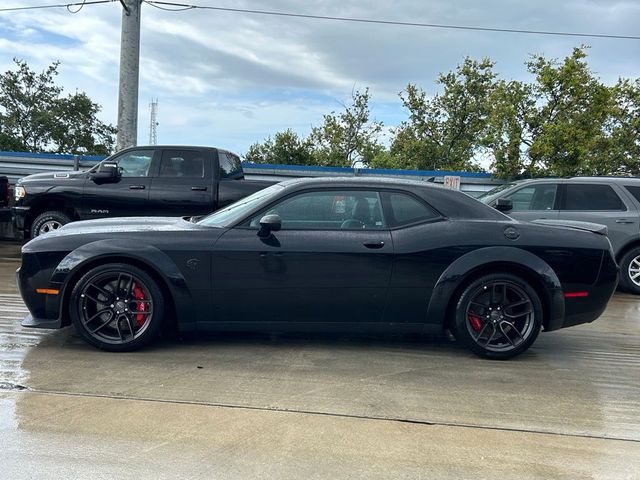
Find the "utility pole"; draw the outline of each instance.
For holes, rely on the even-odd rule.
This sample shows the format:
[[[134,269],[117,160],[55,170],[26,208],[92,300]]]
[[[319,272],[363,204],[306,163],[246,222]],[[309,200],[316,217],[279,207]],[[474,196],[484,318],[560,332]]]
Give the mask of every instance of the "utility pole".
[[[156,97],[155,101],[152,97],[149,107],[150,107],[150,114],[149,137],[149,145],[157,145],[157,130],[158,122],[157,118],[158,112],[158,100]]]
[[[140,39],[140,20],[141,0],[119,0],[123,7],[122,19],[120,65],[118,106],[117,139],[116,149],[120,150],[137,144],[138,91],[139,85],[139,61]]]

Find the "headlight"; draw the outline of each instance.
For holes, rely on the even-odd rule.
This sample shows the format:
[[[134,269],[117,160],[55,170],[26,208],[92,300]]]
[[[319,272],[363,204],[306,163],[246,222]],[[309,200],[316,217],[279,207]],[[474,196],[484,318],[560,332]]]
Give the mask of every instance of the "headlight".
[[[16,186],[14,190],[15,200],[17,201],[20,199],[25,197],[26,195],[26,190],[25,188],[20,186]]]

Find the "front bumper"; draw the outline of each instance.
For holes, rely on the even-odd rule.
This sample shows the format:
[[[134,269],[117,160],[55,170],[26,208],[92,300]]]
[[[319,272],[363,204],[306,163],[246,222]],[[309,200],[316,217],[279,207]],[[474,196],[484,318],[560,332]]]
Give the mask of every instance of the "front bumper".
[[[51,276],[46,272],[38,268],[39,264],[35,259],[33,255],[27,255],[23,257],[23,265],[16,270],[16,282],[18,290],[30,313],[21,323],[22,326],[29,327],[51,329],[57,329],[62,327],[61,304],[62,291],[57,295],[36,293],[36,288],[47,286],[55,287],[47,280]]]
[[[14,230],[24,235],[25,231],[26,218],[29,212],[30,207],[20,206],[15,206],[11,208],[12,215],[12,219]]]

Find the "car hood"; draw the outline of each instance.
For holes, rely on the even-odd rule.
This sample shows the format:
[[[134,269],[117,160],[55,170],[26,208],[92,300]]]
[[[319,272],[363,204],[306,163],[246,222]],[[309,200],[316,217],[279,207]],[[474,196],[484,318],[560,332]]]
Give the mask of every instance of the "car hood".
[[[53,232],[47,235],[48,237],[81,234],[104,233],[120,233],[153,231],[155,232],[160,231],[164,232],[203,229],[181,217],[117,217],[111,218],[91,220],[72,222]]]
[[[74,178],[81,177],[86,175],[86,171],[58,171],[56,172],[49,172],[33,174],[23,178],[19,182],[19,184],[23,184],[33,182],[38,182],[56,180],[62,180]]]

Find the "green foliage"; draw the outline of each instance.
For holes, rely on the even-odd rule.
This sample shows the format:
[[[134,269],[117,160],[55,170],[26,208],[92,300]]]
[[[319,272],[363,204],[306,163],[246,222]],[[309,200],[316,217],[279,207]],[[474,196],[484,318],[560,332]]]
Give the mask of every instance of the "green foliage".
[[[62,97],[62,88],[54,83],[59,63],[55,62],[40,73],[32,71],[26,62],[14,59],[17,70],[9,70],[0,76],[0,149],[38,152],[49,151],[64,153],[109,154],[113,150],[115,130],[113,126],[102,123],[97,117],[101,106],[92,102],[84,92]]]
[[[494,87],[495,74],[493,70],[494,63],[488,59],[477,61],[468,58],[454,71],[440,75],[437,82],[443,86],[443,92],[430,96],[423,90],[412,84],[407,85],[406,90],[399,95],[403,103],[409,112],[409,119],[401,124],[391,145],[391,153],[404,168],[459,170],[476,170],[480,167],[473,160],[490,111],[489,97]]]
[[[247,161],[257,163],[300,165],[310,165],[314,162],[311,152],[311,146],[309,141],[301,138],[289,128],[285,131],[276,133],[273,140],[270,137],[262,143],[254,143],[249,149],[244,158]]]
[[[431,94],[411,83],[399,95],[409,117],[393,130],[390,147],[383,146],[378,139],[382,129],[382,123],[370,120],[369,91],[352,93],[352,102],[339,113],[334,112],[324,116],[322,125],[314,128],[308,138],[300,139],[291,131],[276,134],[275,138],[252,146],[245,158],[261,162],[349,166],[359,159],[371,167],[404,169],[479,170],[478,159],[490,157],[492,170],[497,177],[512,179],[517,177],[588,175],[640,175],[640,79],[620,79],[615,86],[605,86],[587,65],[587,46],[580,46],[561,61],[537,55],[530,58],[525,66],[533,79],[529,82],[499,79],[494,72],[494,63],[488,59],[477,61],[467,58],[455,70],[439,76],[437,82],[442,87],[440,92]]]
[[[324,121],[321,126],[313,128],[309,138],[313,149],[313,157],[318,165],[351,167],[356,161],[361,160],[366,164],[370,162],[378,148],[377,139],[383,127],[382,122],[370,121],[370,111],[369,106],[370,96],[368,88],[364,92],[352,91],[352,104],[343,106],[344,110],[339,113],[333,112],[324,116]]]

